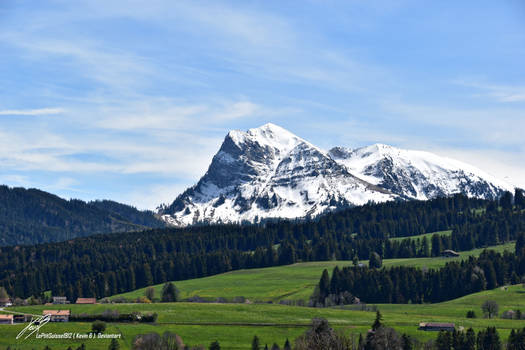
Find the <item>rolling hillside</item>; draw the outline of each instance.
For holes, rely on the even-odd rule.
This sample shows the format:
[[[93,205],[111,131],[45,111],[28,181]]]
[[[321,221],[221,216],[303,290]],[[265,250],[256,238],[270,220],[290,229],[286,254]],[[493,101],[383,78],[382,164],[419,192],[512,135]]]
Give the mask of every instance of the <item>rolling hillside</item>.
[[[106,333],[121,333],[124,338],[120,342],[124,349],[130,349],[134,335],[153,331],[161,333],[167,330],[181,335],[186,344],[201,344],[208,346],[213,340],[218,340],[224,349],[248,349],[254,335],[258,335],[263,344],[276,342],[282,346],[286,338],[293,340],[306,330],[313,317],[324,317],[336,328],[357,335],[368,330],[375,317],[375,312],[325,308],[314,308],[269,304],[166,303],[154,304],[114,304],[53,306],[58,309],[70,309],[74,313],[100,313],[107,309],[116,310],[122,313],[135,311],[159,313],[157,324],[110,324]],[[417,330],[418,322],[454,322],[457,327],[472,327],[476,330],[496,325],[502,339],[506,340],[511,330],[525,327],[525,320],[487,319],[482,317],[471,319],[465,317],[466,311],[473,310],[481,316],[481,304],[488,299],[498,301],[501,311],[512,309],[525,309],[524,289],[520,284],[505,289],[501,288],[474,294],[444,303],[419,305],[403,304],[381,304],[376,306],[381,310],[386,325],[423,341],[435,338],[437,334],[433,332],[425,332]],[[53,348],[64,348],[70,345],[78,346],[80,342],[70,342],[34,339],[28,342],[12,342],[16,335],[24,325],[7,326],[0,325],[0,346],[15,345],[23,350],[34,348],[43,348],[44,344]],[[48,330],[58,333],[75,331],[86,332],[90,330],[90,323],[69,323],[65,324],[52,324]],[[25,307],[8,308],[15,311],[39,314],[49,306],[29,306]],[[109,340],[94,340],[87,343],[90,350],[107,349]]]
[[[202,278],[174,282],[181,293],[181,298],[185,299],[189,297],[198,296],[208,300],[214,300],[219,297],[229,299],[242,296],[253,301],[267,301],[278,302],[282,300],[301,300],[307,302],[324,269],[332,270],[336,266],[342,267],[352,265],[352,261],[323,261],[321,262],[308,262],[289,265],[265,268],[239,270]],[[443,258],[439,257],[425,258],[387,259],[383,260],[383,266],[408,266],[434,268],[444,266],[447,262],[465,259],[471,256],[478,256],[484,249],[473,249],[475,250],[460,252],[460,258]],[[118,297],[133,299],[143,296],[146,288],[142,288],[134,291],[113,296],[112,299]],[[500,252],[514,250],[514,243],[505,244],[485,248]],[[162,283],[154,286],[157,298],[161,295]],[[368,260],[363,260],[362,263],[367,264]]]
[[[76,199],[66,200],[55,195],[36,189],[12,188],[5,186],[0,186],[0,246],[15,245],[27,245],[68,240],[74,238],[103,233],[143,230],[147,228],[165,227],[164,223],[156,218],[152,212],[140,211],[130,206],[111,201],[97,201],[87,203]]]

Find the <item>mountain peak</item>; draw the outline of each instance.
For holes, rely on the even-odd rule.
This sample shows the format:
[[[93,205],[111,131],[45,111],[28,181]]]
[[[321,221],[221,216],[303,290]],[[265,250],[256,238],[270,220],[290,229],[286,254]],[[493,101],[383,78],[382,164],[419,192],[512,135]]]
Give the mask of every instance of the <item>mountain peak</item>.
[[[207,222],[211,223],[258,222],[267,218],[287,218],[310,217],[339,208],[398,199],[427,199],[459,193],[463,193],[470,197],[495,198],[511,188],[475,168],[459,162],[427,152],[406,150],[379,143],[355,149],[334,147],[327,153],[278,125],[269,123],[245,131],[235,130],[229,132],[205,174],[196,185],[186,190],[168,207],[162,208],[159,212],[167,222],[181,226]]]
[[[258,129],[266,131],[275,132],[290,132],[288,131],[282,127],[270,122],[259,127],[250,129],[251,130],[256,130]]]
[[[287,152],[296,146],[300,143],[307,143],[306,141],[289,131],[273,123],[268,123],[258,127],[249,129],[246,131],[234,130],[229,132],[228,136],[237,146],[241,146],[247,142],[252,142],[257,143],[261,146],[277,149],[282,153]]]

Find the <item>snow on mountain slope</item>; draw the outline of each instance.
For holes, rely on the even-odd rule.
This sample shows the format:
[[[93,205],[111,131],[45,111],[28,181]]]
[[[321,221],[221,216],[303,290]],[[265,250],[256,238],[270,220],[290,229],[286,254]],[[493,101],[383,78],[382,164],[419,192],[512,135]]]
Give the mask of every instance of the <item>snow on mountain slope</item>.
[[[323,151],[284,129],[273,124],[267,124],[259,128],[251,129],[246,132],[232,131],[227,135],[219,151],[214,157],[208,170],[198,183],[181,194],[171,205],[160,210],[163,219],[172,224],[181,226],[205,222],[257,222],[266,218],[291,218],[313,216],[339,207],[391,200],[397,197],[386,190],[370,184],[355,177]]]
[[[463,193],[468,196],[489,199],[497,198],[504,190],[513,191],[514,187],[472,166],[453,159],[438,156],[428,152],[399,149],[391,146],[380,144],[375,144],[370,146],[360,148],[353,150],[341,147],[332,148],[329,152],[330,156],[339,163],[345,166],[349,172],[371,183],[382,187],[405,198],[425,200],[439,196],[445,196],[457,193]]]
[[[513,191],[513,186],[497,179],[472,166],[427,152],[405,150],[381,144],[377,144],[352,150],[338,146],[326,152],[275,124],[268,124],[244,132],[235,130],[228,133],[204,176],[195,185],[179,195],[171,205],[160,207],[159,212],[165,221],[176,226],[182,226],[200,223],[227,223],[256,222],[269,218],[293,218],[315,216],[329,210],[375,202],[382,202],[398,198],[423,200],[462,192],[469,196],[489,199],[496,198],[506,190]]]

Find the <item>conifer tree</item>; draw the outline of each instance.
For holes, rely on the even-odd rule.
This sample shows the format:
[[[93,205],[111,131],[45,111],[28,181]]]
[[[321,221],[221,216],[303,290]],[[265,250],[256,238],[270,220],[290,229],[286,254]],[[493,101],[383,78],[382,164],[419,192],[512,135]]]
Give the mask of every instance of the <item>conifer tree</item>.
[[[369,268],[379,268],[382,266],[382,262],[381,258],[378,253],[374,252],[371,252],[369,259]]]
[[[520,209],[525,208],[525,201],[524,190],[516,188],[515,191],[514,200],[516,207]]]
[[[179,292],[175,285],[170,282],[168,282],[163,285],[162,292],[162,296],[161,298],[162,302],[177,302],[179,297]]]
[[[321,301],[323,301],[325,297],[329,295],[330,293],[330,278],[327,269],[324,269],[319,283],[319,290]]]
[[[253,350],[260,350],[260,341],[256,334],[253,338],[251,348]]]
[[[382,322],[382,316],[379,310],[377,310],[376,315],[376,317],[374,323],[372,325],[372,330],[375,331],[381,327],[383,326]]]
[[[501,206],[503,210],[508,210],[512,209],[512,205],[513,195],[509,191],[505,191],[503,195],[501,197],[499,201]]]
[[[474,330],[471,328],[469,328],[466,333],[465,347],[463,348],[466,350],[475,350],[476,342],[476,338]]]

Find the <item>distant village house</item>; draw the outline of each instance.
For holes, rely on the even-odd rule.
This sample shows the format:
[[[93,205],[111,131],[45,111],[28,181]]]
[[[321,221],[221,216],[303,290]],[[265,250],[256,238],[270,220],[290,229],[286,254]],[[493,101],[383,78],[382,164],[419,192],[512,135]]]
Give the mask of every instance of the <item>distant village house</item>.
[[[429,331],[454,331],[455,329],[455,324],[453,323],[420,323],[419,326],[418,330]]]
[[[27,314],[13,314],[13,322],[16,323],[21,323],[28,322],[31,320],[32,316]]]
[[[77,298],[76,303],[77,304],[96,304],[97,302],[96,298]]]
[[[12,306],[12,303],[10,299],[8,298],[4,298],[0,299],[0,307],[7,307]]]
[[[0,314],[0,324],[13,324],[13,316],[12,314],[6,315],[8,314]]]
[[[53,304],[69,304],[69,302],[66,297],[58,296],[54,296],[53,299]]]
[[[50,317],[50,322],[69,322],[70,310],[44,310],[43,313],[44,316],[49,315]]]
[[[448,249],[446,250],[444,250],[441,254],[442,257],[446,257],[448,258],[455,257],[459,257],[460,255],[460,254],[452,250]]]

